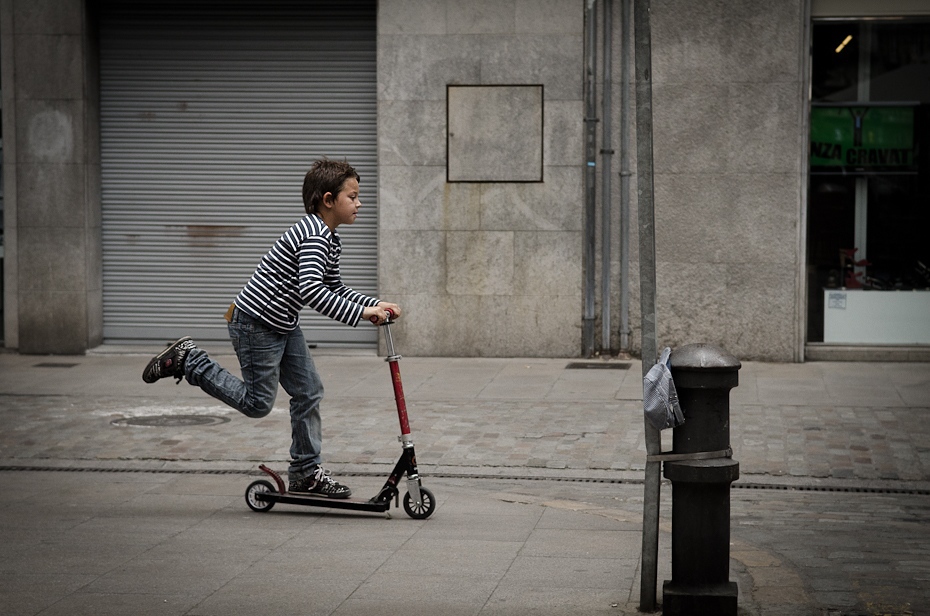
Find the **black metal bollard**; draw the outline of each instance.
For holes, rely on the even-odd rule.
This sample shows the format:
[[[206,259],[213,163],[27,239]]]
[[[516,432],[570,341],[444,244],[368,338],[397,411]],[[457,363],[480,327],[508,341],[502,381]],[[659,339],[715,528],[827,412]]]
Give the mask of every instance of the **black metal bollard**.
[[[736,616],[738,586],[729,580],[730,508],[730,484],[739,477],[739,464],[731,458],[729,430],[729,391],[738,385],[739,360],[717,347],[704,344],[690,344],[673,351],[668,361],[686,422],[673,430],[673,454],[665,458],[664,476],[672,482],[672,579],[663,584],[663,616],[706,614],[718,616]]]

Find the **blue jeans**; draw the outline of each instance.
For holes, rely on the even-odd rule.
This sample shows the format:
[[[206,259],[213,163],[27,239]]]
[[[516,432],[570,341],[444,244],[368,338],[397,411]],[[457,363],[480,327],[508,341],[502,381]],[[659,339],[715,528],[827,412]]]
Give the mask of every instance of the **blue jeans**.
[[[188,382],[251,418],[266,417],[273,408],[279,383],[290,397],[290,415],[292,442],[290,450],[291,462],[288,472],[291,479],[306,477],[320,464],[322,439],[319,406],[323,396],[323,387],[302,333],[299,327],[289,333],[280,333],[235,307],[228,331],[240,363],[242,379],[233,375],[209,357],[206,352],[198,348],[191,351],[185,361],[185,375]]]

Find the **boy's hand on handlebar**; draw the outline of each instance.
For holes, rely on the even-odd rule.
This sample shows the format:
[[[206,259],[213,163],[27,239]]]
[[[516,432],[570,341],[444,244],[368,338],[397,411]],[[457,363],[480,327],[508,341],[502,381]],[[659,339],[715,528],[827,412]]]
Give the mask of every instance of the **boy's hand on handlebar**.
[[[386,311],[378,306],[373,307],[365,307],[362,316],[364,319],[368,320],[376,325],[379,325],[387,321],[388,317]]]
[[[390,311],[392,320],[398,319],[401,315],[401,310],[399,306],[393,303],[386,302],[382,301],[383,302],[379,302],[378,306],[386,311]]]
[[[373,307],[366,307],[363,311],[362,317],[377,325],[381,325],[389,320],[397,319],[400,315],[400,309],[397,305],[386,302],[381,302]],[[390,311],[390,316],[387,312]]]

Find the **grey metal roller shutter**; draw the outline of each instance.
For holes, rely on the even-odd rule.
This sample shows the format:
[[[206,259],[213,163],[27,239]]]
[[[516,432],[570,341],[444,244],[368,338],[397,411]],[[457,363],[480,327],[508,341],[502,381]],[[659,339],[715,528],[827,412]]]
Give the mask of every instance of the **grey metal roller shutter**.
[[[323,156],[350,161],[360,173],[362,209],[355,225],[339,227],[344,241],[342,275],[345,282],[362,293],[377,295],[376,118],[376,9],[374,1],[163,1],[99,3],[104,336],[110,343],[164,341],[187,333],[200,340],[227,340],[224,312],[272,243],[304,213],[301,192],[304,174],[312,161]],[[354,329],[305,310],[301,320],[309,343],[375,346],[378,330],[364,322]]]

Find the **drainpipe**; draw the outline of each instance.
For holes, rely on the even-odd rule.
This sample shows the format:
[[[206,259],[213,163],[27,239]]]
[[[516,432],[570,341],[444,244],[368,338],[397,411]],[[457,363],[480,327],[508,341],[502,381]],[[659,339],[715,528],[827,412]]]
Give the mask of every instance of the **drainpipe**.
[[[602,147],[601,152],[603,156],[602,183],[602,241],[602,267],[601,271],[602,293],[602,335],[601,354],[609,354],[611,349],[611,238],[611,227],[612,197],[611,190],[612,156],[614,152],[612,148],[611,122],[612,108],[612,82],[611,75],[612,37],[613,25],[612,8],[613,0],[603,0],[604,10],[603,34],[602,133]]]
[[[594,350],[595,293],[596,194],[596,125],[597,121],[596,114],[596,25],[595,0],[587,0],[585,12],[585,162],[584,189],[585,214],[584,229],[584,267],[585,273],[582,353],[584,357],[592,357]]]
[[[620,247],[621,252],[620,265],[621,292],[620,299],[620,351],[630,351],[630,325],[629,320],[630,298],[629,272],[630,264],[630,179],[631,175],[630,164],[630,135],[629,127],[631,88],[630,89],[629,64],[634,52],[630,46],[631,0],[621,0],[621,99],[620,122],[620,180],[621,184]]]

